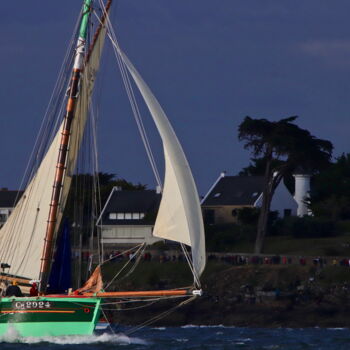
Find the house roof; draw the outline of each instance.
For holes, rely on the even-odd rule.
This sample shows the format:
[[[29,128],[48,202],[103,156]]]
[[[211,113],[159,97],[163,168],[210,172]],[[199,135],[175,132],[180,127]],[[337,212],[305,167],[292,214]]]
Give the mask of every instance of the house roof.
[[[0,189],[0,208],[13,208],[16,203],[22,195],[23,193],[23,191],[11,190],[4,189]],[[17,197],[18,194],[18,199]]]
[[[264,177],[262,176],[225,176],[220,178],[202,202],[202,206],[229,205],[253,205],[263,191]]]
[[[161,198],[161,195],[154,190],[118,190],[114,188],[106,203],[101,215],[97,223],[100,226],[102,218],[102,225],[138,225],[153,224],[155,220],[155,215],[158,210]],[[145,219],[135,220],[113,220],[109,219],[109,213],[145,213]]]

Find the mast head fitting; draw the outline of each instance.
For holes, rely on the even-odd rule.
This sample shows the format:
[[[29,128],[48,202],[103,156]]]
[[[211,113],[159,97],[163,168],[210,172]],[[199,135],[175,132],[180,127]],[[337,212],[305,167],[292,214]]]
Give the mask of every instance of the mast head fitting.
[[[196,290],[192,290],[192,294],[195,296],[202,296],[203,294],[203,290],[201,289],[194,289]]]

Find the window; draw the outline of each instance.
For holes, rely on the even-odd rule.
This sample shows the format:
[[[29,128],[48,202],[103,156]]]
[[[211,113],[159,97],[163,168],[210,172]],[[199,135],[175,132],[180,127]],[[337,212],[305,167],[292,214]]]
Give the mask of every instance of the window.
[[[117,213],[109,213],[109,219],[112,220],[139,220],[144,218],[145,217],[145,213],[125,213],[119,212]]]

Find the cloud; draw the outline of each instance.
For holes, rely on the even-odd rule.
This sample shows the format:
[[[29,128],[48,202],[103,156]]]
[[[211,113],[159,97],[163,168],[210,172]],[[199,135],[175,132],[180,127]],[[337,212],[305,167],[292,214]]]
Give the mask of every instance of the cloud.
[[[350,40],[333,39],[335,40],[316,40],[304,42],[297,45],[298,49],[303,53],[310,56],[317,57],[324,60],[327,64],[336,65],[346,66],[350,66]]]

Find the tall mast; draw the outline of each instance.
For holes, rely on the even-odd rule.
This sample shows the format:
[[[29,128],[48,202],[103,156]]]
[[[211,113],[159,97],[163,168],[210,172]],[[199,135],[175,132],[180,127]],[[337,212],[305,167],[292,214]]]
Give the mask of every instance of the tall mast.
[[[40,285],[39,290],[42,294],[46,291],[53,248],[53,242],[54,236],[60,197],[64,175],[71,129],[72,122],[76,105],[81,75],[84,65],[85,49],[85,45],[87,34],[87,30],[90,13],[91,4],[92,0],[84,0],[83,10],[78,41],[77,39],[76,51],[69,91],[69,95],[66,108],[66,112],[61,136],[60,146],[56,168],[48,219],[44,246],[42,256],[40,272]]]

